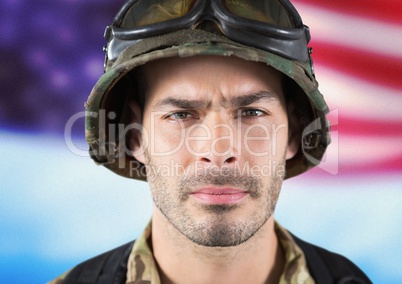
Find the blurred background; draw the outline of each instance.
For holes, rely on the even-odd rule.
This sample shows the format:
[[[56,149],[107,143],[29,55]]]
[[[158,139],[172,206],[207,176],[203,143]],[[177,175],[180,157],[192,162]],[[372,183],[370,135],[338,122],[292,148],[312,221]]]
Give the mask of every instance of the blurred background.
[[[85,100],[103,69],[103,33],[105,26],[109,24],[123,1],[89,0],[2,0],[0,4],[0,240],[0,283],[45,283],[83,260],[136,238],[151,216],[151,202],[146,184],[118,177],[104,168],[95,166],[86,153],[82,113]],[[333,142],[323,163],[313,171],[285,182],[275,217],[283,225],[302,238],[345,255],[359,265],[375,283],[402,283],[402,252],[399,239],[402,234],[402,47],[402,2],[398,0],[339,0],[335,1],[297,0],[292,1],[312,30],[315,67],[321,90],[330,106]],[[67,123],[74,115],[77,119],[66,128]]]

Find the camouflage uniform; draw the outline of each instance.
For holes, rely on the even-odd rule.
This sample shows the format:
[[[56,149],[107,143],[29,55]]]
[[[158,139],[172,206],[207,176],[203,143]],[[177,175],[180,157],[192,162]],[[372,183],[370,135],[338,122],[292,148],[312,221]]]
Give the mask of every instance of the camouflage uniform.
[[[151,236],[151,221],[147,226],[142,234],[135,242],[130,254],[127,265],[126,284],[161,284],[155,260],[152,251],[148,244],[148,242]],[[309,272],[304,254],[295,242],[290,234],[281,226],[277,223],[275,223],[275,231],[279,241],[284,251],[285,261],[284,270],[280,278],[279,284],[284,284],[288,283],[297,284],[314,284],[315,282]],[[68,274],[68,272],[48,283],[50,284],[61,284],[62,282]]]

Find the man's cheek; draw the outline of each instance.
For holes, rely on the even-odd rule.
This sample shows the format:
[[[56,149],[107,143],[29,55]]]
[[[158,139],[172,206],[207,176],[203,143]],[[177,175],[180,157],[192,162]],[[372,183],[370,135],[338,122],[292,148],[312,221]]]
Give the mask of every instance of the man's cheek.
[[[256,124],[251,126],[250,126],[244,131],[243,138],[243,147],[245,152],[249,155],[256,157],[262,157],[267,156],[274,157],[278,155],[278,154],[282,157],[284,146],[286,144],[287,130],[286,124],[271,124],[267,125],[263,124]]]
[[[159,132],[161,133],[155,133],[151,134],[149,146],[149,151],[152,157],[166,157],[170,156],[175,155],[182,150],[185,141],[183,136],[175,133]]]

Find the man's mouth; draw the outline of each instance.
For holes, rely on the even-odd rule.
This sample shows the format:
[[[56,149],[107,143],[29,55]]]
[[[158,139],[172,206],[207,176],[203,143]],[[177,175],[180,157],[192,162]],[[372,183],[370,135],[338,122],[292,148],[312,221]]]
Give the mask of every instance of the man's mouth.
[[[246,197],[250,192],[234,188],[224,187],[226,188],[218,187],[206,187],[194,191],[189,195],[200,201],[206,204],[234,204],[239,202]]]

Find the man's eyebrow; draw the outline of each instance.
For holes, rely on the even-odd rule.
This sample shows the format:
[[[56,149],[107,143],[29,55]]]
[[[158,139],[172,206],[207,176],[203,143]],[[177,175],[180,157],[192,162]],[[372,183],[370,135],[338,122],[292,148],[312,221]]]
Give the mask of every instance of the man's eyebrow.
[[[261,92],[254,93],[247,95],[235,97],[236,98],[231,99],[231,103],[233,107],[241,107],[246,106],[259,101],[262,100],[277,100],[278,98],[277,96],[269,92],[265,91],[261,91]]]
[[[210,102],[204,100],[200,100],[180,99],[172,97],[168,97],[161,100],[155,103],[152,108],[154,110],[161,108],[168,107],[172,107],[189,110],[196,109],[203,109],[207,108]],[[263,100],[276,100],[278,97],[269,92],[265,91],[260,91],[262,92],[258,92],[246,95],[235,97],[230,100],[230,105],[235,108],[242,107],[246,106],[258,101]],[[224,102],[222,103],[225,105],[228,103]]]
[[[182,109],[199,109],[206,108],[208,104],[208,102],[204,100],[199,100],[179,99],[171,97],[169,97],[155,103],[153,106],[154,111],[156,109],[171,106],[169,107],[174,107]]]

